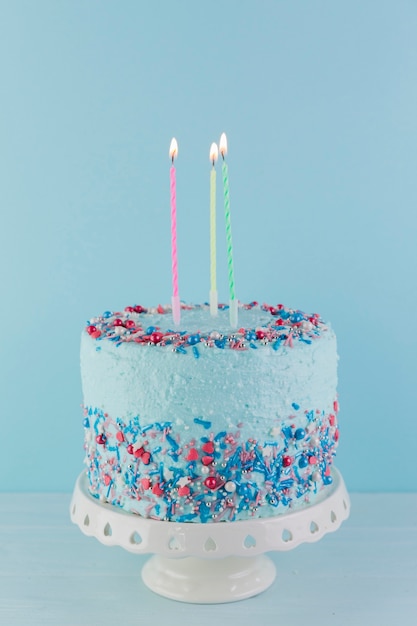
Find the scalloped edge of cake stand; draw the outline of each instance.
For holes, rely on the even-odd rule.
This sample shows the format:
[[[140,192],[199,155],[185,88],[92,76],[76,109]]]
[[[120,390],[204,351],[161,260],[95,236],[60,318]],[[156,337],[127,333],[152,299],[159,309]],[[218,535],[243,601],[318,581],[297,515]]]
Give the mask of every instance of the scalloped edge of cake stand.
[[[105,545],[112,546],[116,545],[136,554],[155,553],[144,566],[142,572],[142,580],[154,592],[174,600],[195,603],[216,603],[237,601],[259,594],[272,584],[276,575],[275,565],[264,553],[270,551],[284,551],[292,549],[303,543],[317,541],[329,532],[336,531],[349,516],[350,499],[340,472],[334,467],[332,473],[333,483],[321,491],[313,503],[294,511],[274,517],[229,522],[207,523],[182,523],[149,519],[128,513],[112,505],[104,503],[89,494],[87,474],[83,471],[76,482],[70,508],[71,519],[87,536],[93,536]]]

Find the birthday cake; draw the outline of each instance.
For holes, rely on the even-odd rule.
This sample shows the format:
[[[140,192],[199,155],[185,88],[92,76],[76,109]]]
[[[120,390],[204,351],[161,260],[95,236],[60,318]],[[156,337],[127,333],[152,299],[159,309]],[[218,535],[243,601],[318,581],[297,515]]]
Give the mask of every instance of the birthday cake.
[[[170,307],[144,308],[140,306],[127,307],[121,312],[107,312],[90,320],[82,333],[81,368],[84,402],[85,458],[90,494],[100,500],[142,517],[179,522],[224,522],[279,515],[309,505],[332,482],[331,467],[338,440],[337,364],[336,337],[331,327],[316,314],[311,315],[279,305],[270,306],[253,303],[239,306],[239,328],[231,330],[227,306],[219,306],[217,317],[211,317],[208,305],[181,306],[181,331],[174,326]]]

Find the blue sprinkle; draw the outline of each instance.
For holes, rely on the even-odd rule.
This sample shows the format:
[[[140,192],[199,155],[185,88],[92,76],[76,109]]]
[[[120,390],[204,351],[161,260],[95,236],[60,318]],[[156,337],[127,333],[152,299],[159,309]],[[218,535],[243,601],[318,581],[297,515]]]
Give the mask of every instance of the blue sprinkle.
[[[211,422],[198,417],[193,419],[194,423],[198,424],[203,426],[206,430],[211,428],[212,424]]]
[[[181,516],[178,518],[178,522],[188,522],[195,518],[197,515],[193,513],[189,513],[191,514],[186,514]]]
[[[302,341],[307,344],[311,344],[312,342],[311,340],[300,337],[300,341]]]
[[[194,334],[196,335],[190,335],[187,340],[187,341],[190,345],[194,345],[200,342],[200,335],[198,334]]]
[[[294,410],[299,410],[300,406],[300,405],[294,402],[293,401],[292,406]]]
[[[98,352],[101,351],[101,346],[98,346],[94,349]]]
[[[290,319],[292,323],[298,323],[304,319],[303,313],[297,312],[291,315]]]
[[[106,311],[103,313],[103,317],[107,319],[111,317],[112,316],[112,312],[108,311]]]
[[[186,349],[182,346],[177,346],[175,349],[176,352],[179,352],[183,354],[187,354],[187,353]]]
[[[225,431],[221,431],[223,432],[220,432],[216,435],[215,440],[216,441],[217,441],[222,438],[226,436],[227,434],[227,432]]]
[[[89,428],[90,427],[90,423],[88,418],[85,418],[83,421],[83,425],[85,428]]]
[[[282,342],[282,338],[278,338],[272,345],[272,347],[275,351],[278,350]]]
[[[255,349],[259,348],[253,343],[248,344],[250,345],[250,348]]]
[[[194,347],[193,345],[192,350],[195,358],[198,359],[200,356],[200,354],[198,349],[195,345]]]
[[[284,320],[288,319],[290,317],[290,313],[286,311],[282,310],[280,312],[280,317]]]
[[[328,475],[330,476],[324,476],[323,479],[323,483],[326,485],[332,484],[333,480],[332,476]]]
[[[210,507],[207,503],[203,502],[202,501],[199,507],[199,511],[201,520],[202,523],[206,523],[211,516]]]
[[[301,468],[305,468],[308,464],[308,459],[307,457],[303,455],[299,460],[298,465]]]
[[[276,498],[275,494],[268,494],[266,497],[266,499],[271,506],[277,507],[279,502],[278,501],[277,496]]]
[[[291,439],[292,437],[292,429],[289,427],[284,427],[283,429],[282,427],[282,432],[286,438],[287,439]]]
[[[304,438],[306,436],[306,432],[303,428],[299,428],[295,431],[294,436],[296,440],[300,440]]]
[[[224,349],[226,344],[226,338],[224,338],[220,340],[215,340],[215,342],[214,342],[217,348]]]
[[[173,449],[173,450],[177,450],[179,447],[178,443],[168,434],[166,434],[166,439],[170,444]]]
[[[248,341],[252,341],[257,339],[256,333],[253,331],[248,331],[245,336],[245,337]]]
[[[294,483],[294,479],[289,479],[282,481],[279,485],[279,489],[283,489],[282,490],[290,488]]]
[[[146,330],[146,334],[149,335],[156,331],[156,327],[152,326],[149,326]]]

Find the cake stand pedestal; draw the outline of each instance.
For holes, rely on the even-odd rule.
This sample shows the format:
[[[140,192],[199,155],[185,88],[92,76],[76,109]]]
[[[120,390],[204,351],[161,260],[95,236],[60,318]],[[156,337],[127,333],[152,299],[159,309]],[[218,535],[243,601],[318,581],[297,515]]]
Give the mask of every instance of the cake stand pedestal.
[[[142,579],[151,590],[170,599],[192,603],[220,603],[237,601],[259,594],[272,584],[276,575],[275,567],[271,559],[263,553],[270,551],[284,551],[292,549],[304,542],[314,542],[322,538],[326,533],[337,530],[349,514],[350,500],[341,474],[334,468],[332,474],[333,482],[321,492],[313,504],[286,514],[270,518],[260,518],[235,522],[201,523],[181,523],[141,518],[98,500],[89,494],[87,477],[84,472],[77,479],[70,508],[72,521],[79,526],[84,534],[95,537],[105,545],[116,545],[136,554],[155,553],[142,568]]]

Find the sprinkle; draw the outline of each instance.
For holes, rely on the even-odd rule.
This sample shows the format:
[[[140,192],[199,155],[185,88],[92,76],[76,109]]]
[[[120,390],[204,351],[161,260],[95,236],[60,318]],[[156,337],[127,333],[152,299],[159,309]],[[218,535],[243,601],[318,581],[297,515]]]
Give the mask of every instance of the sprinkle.
[[[207,453],[210,454],[212,454],[213,453],[215,448],[213,442],[209,441],[210,442],[207,442],[202,445],[202,450]]]
[[[210,421],[202,419],[197,417],[198,418],[194,418],[194,423],[197,424],[201,425],[207,430],[211,428],[212,424]]]
[[[187,461],[194,461],[198,459],[199,458],[199,454],[197,450],[194,448],[193,448],[189,450],[187,457],[186,456]]]
[[[204,483],[208,489],[213,490],[215,490],[217,486],[217,481],[215,477],[214,476],[210,476],[205,479]]]
[[[239,430],[212,432],[200,439],[188,434],[183,425],[177,426],[169,422],[155,422],[142,427],[140,416],[135,416],[126,422],[117,416],[113,418],[96,407],[85,407],[84,416],[94,428],[85,430],[86,461],[91,494],[101,500],[146,517],[178,522],[187,520],[201,523],[250,519],[258,516],[257,510],[264,507],[265,515],[271,514],[266,507],[288,509],[298,500],[303,501],[311,494],[332,483],[331,468],[338,433],[336,422],[321,408],[302,409],[296,416],[289,414],[273,428],[273,438],[244,438],[245,423],[239,423]],[[200,417],[193,419],[197,425],[212,428],[211,422]],[[89,441],[93,433],[97,445]]]
[[[261,346],[271,346],[274,351],[278,350],[282,344],[292,348],[295,340],[309,344],[328,329],[317,314],[309,315],[300,311],[286,308],[282,305],[273,306],[265,304],[260,306],[255,302],[238,305],[244,310],[258,309],[268,315],[260,326],[253,328],[240,328],[226,335],[216,330],[207,332],[171,329],[163,330],[154,323],[161,323],[155,320],[155,315],[171,318],[172,310],[170,306],[159,305],[155,308],[146,309],[140,305],[128,306],[121,312],[105,311],[102,316],[92,318],[85,330],[92,338],[100,341],[104,338],[114,343],[117,347],[126,342],[133,342],[139,345],[171,346],[172,351],[187,355],[186,346],[190,346],[194,357],[199,358],[200,354],[197,348],[199,342],[211,348],[238,350],[255,349]],[[191,305],[182,304],[183,310],[209,311],[209,304]],[[220,312],[226,312],[229,306],[221,303],[218,308]],[[146,326],[146,318],[150,324]]]

